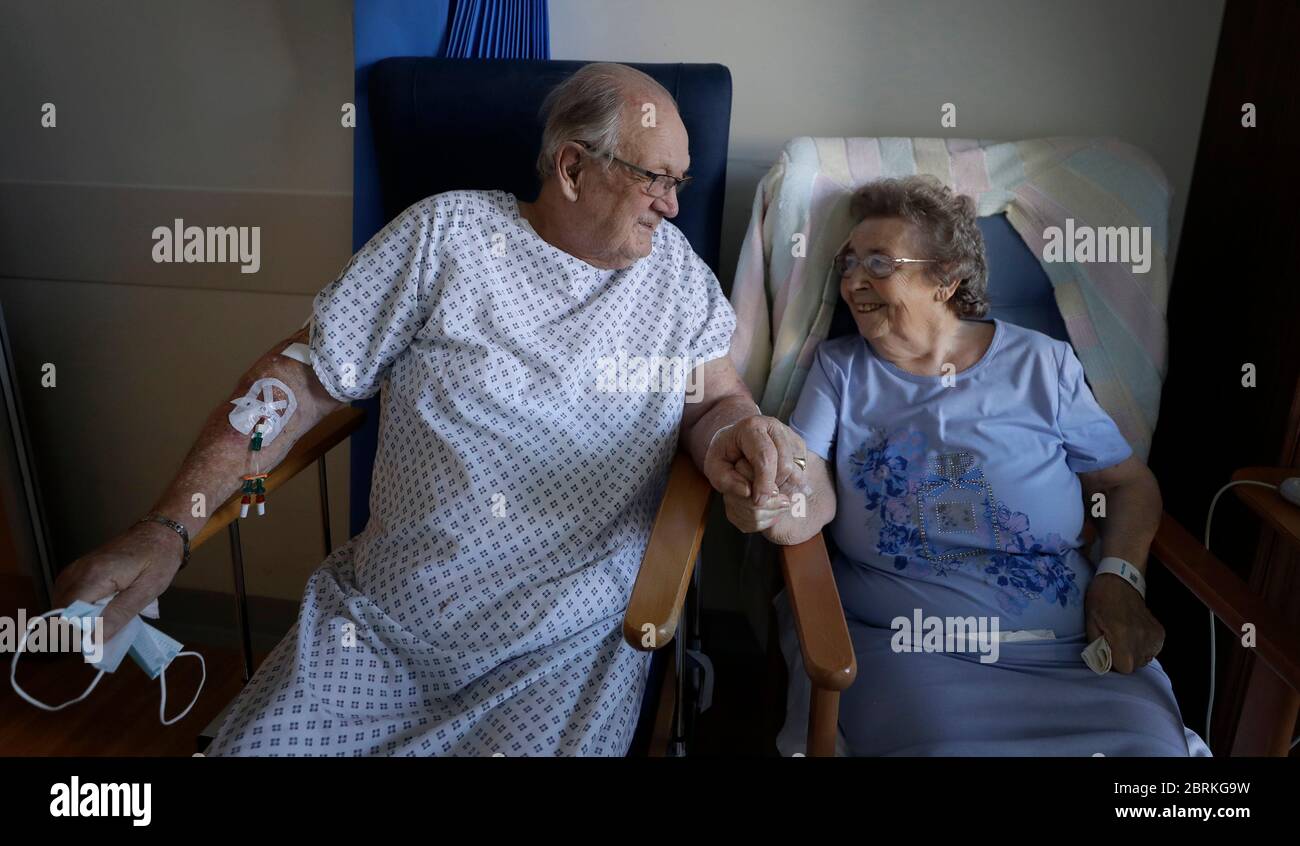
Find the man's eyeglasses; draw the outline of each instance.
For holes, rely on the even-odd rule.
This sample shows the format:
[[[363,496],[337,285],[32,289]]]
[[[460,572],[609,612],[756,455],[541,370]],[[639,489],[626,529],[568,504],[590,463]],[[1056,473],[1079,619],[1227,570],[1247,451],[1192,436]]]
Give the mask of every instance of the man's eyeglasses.
[[[852,253],[842,253],[836,257],[835,267],[837,275],[841,277],[851,274],[860,266],[864,268],[868,276],[874,279],[881,280],[886,279],[903,265],[911,263],[932,263],[938,261],[929,259],[895,258],[882,253],[872,253],[864,259],[860,259]]]
[[[643,191],[648,195],[657,198],[663,198],[674,190],[680,194],[694,177],[687,176],[682,178],[674,177],[668,174],[653,172],[609,154],[605,154],[606,157],[628,169],[638,176],[644,183]],[[596,156],[591,150],[591,145],[587,142],[578,139],[576,142],[586,150],[589,155]]]

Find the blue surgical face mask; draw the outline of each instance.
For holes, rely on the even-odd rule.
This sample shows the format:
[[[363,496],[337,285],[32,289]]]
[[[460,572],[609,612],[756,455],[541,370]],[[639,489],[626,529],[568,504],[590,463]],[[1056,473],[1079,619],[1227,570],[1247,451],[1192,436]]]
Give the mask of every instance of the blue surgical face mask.
[[[160,679],[161,691],[159,718],[163,725],[171,725],[186,716],[196,702],[206,679],[206,666],[201,654],[191,651],[182,651],[182,644],[143,621],[139,614],[105,644],[94,644],[92,626],[113,597],[109,596],[93,604],[77,600],[65,608],[51,610],[40,617],[61,616],[81,629],[82,660],[100,669],[95,678],[81,696],[57,706],[50,706],[33,698],[16,683],[16,669],[18,658],[26,646],[35,618],[24,633],[12,660],[10,678],[14,690],[29,703],[48,711],[58,711],[87,697],[107,672],[115,672],[128,654],[151,679]],[[182,712],[170,720],[165,717],[167,695],[165,669],[177,656],[193,656],[200,660],[202,677],[194,698]],[[143,616],[158,619],[156,599],[141,612]]]

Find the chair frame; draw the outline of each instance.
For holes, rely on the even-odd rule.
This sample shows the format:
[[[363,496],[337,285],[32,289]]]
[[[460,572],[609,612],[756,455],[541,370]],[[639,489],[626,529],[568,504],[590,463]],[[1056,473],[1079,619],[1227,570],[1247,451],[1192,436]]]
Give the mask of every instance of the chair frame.
[[[635,649],[647,651],[665,647],[675,635],[707,521],[713,489],[688,455],[680,451],[674,461],[624,621],[624,640]],[[782,547],[783,571],[807,673],[812,683],[808,755],[833,756],[840,693],[856,679],[856,660],[821,534],[798,546]],[[675,661],[682,659],[680,643]]]

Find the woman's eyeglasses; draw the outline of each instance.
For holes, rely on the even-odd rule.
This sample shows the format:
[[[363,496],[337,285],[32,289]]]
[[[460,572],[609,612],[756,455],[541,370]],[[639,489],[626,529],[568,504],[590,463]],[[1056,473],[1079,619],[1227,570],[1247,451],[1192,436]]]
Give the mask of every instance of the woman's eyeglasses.
[[[609,154],[603,156],[621,165],[636,174],[644,183],[643,191],[648,195],[657,198],[663,198],[674,190],[680,194],[694,177],[687,176],[682,178],[674,177],[668,174],[653,172]],[[591,152],[591,146],[588,142],[576,140],[593,158],[598,155]]]
[[[882,280],[887,278],[899,269],[902,265],[912,263],[932,263],[938,261],[929,259],[895,258],[882,253],[872,253],[864,259],[860,259],[852,253],[841,253],[836,259],[836,274],[841,277],[851,274],[860,266],[864,268],[868,276],[874,279]]]

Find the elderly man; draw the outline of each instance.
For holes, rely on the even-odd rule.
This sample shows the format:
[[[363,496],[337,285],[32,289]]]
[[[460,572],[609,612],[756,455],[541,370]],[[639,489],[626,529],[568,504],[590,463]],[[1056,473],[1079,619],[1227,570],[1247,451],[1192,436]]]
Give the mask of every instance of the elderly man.
[[[240,695],[208,753],[221,755],[620,755],[633,735],[649,659],[621,642],[621,624],[675,449],[685,448],[717,488],[771,504],[803,488],[804,442],[777,421],[761,416],[727,356],[735,318],[714,276],[671,223],[689,162],[687,134],[669,93],[647,76],[624,66],[598,63],[585,67],[550,93],[539,167],[544,186],[533,204],[499,191],[454,191],[416,202],[376,235],[316,298],[309,324],[254,363],[230,399],[239,399],[260,379],[276,378],[295,395],[296,408],[262,450],[263,471],[277,464],[299,436],[344,404],[384,390],[369,521],[363,532],[329,556],[307,582],[299,619]],[[238,489],[250,438],[231,426],[229,400],[215,410],[181,471],[146,521],[72,565],[59,579],[59,597],[94,601],[120,590],[105,614],[110,636],[169,585],[182,561],[182,537],[161,516],[193,535],[205,521],[189,513],[194,492],[220,503]],[[657,362],[682,362],[687,379],[646,378]],[[294,341],[309,344],[309,366],[279,353]],[[633,372],[608,379],[608,362]],[[654,105],[654,126],[643,126],[646,103]]]

